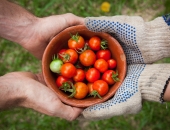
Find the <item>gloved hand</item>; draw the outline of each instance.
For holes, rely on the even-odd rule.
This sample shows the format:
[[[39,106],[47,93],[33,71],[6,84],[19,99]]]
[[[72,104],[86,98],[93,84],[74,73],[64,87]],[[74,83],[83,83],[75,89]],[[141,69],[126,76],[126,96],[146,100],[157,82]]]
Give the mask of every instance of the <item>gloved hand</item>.
[[[160,59],[170,56],[170,50],[169,52],[170,44],[170,26],[167,25],[168,24],[170,25],[170,20],[165,17],[159,17],[150,22],[144,22],[142,18],[138,16],[115,16],[111,17],[90,17],[85,19],[85,24],[88,29],[95,32],[106,32],[111,34],[112,35],[119,41],[123,48],[125,52],[127,59],[128,64],[139,63],[152,63]]]
[[[125,52],[128,64],[127,73],[126,77],[121,86],[116,93],[113,98],[103,103],[91,106],[85,109],[79,119],[82,119],[82,117],[89,120],[95,120],[104,119],[119,115],[131,114],[136,113],[140,111],[142,107],[142,101],[143,99],[151,101],[163,102],[163,96],[169,81],[170,71],[170,64],[146,64],[148,63],[152,63],[162,58],[170,56],[170,50],[169,52],[170,44],[170,32],[168,24],[167,26],[168,21],[167,17],[159,17],[154,20],[150,22],[144,22],[142,18],[137,16],[133,17],[125,16],[116,16],[112,17],[100,17],[96,18],[94,17],[86,18],[85,23],[88,29],[95,32],[106,32],[114,36],[119,42],[123,48]]]

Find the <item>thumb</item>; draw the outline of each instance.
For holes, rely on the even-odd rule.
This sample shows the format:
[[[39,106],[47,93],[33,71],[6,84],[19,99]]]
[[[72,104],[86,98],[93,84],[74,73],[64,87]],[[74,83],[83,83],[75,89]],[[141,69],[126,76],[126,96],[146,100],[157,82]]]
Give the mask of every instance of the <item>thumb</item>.
[[[77,16],[71,13],[66,13],[68,14],[64,14],[60,16],[63,17],[65,21],[66,24],[64,25],[68,27],[69,26],[79,25],[83,25],[84,23],[85,18],[84,20],[84,18]]]

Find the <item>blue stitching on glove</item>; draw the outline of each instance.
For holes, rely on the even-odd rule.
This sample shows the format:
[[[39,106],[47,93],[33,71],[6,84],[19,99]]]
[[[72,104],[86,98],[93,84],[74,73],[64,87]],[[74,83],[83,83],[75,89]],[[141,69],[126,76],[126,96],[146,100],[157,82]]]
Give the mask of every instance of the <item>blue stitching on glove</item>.
[[[167,15],[162,16],[164,20],[167,24],[169,27],[170,25],[170,14],[165,14]]]
[[[110,34],[115,38],[118,40],[122,47],[126,55],[127,61],[128,64],[139,63],[144,63],[144,60],[142,56],[141,52],[138,47],[136,39],[136,28],[128,24],[124,23],[122,24],[118,22],[112,22],[104,20],[94,20],[88,19],[86,25],[87,26],[89,30],[96,32],[106,32]]]
[[[136,65],[129,65],[128,67],[128,71],[127,76],[123,83],[116,93],[113,98],[108,101],[101,104],[97,104],[93,106],[89,107],[86,109],[84,110],[86,111],[90,111],[103,109],[108,108],[116,104],[121,104],[119,103],[128,102],[126,101],[132,97],[132,96],[138,92],[138,80],[140,76],[140,75],[144,69],[146,65],[144,64],[138,64]]]

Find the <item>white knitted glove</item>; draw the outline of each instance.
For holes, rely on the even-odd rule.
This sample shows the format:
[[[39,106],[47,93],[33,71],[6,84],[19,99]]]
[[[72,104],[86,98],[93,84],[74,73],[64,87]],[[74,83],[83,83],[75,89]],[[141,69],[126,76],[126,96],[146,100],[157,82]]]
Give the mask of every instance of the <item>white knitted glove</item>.
[[[138,16],[120,16],[106,17],[102,16],[104,17],[87,17],[85,20],[86,27],[90,30],[96,32],[106,32],[111,34],[112,35],[119,41],[123,48],[125,52],[127,58],[127,62],[131,64],[136,63],[153,63],[153,62],[163,58],[168,57],[170,56],[170,28],[165,21],[167,17],[163,18],[164,17],[159,17],[150,22],[144,22],[142,18]],[[170,24],[170,22],[169,18],[167,22]]]
[[[145,64],[148,63],[152,63],[162,58],[170,56],[170,32],[169,27],[166,23],[167,17],[160,17],[150,22],[144,22],[141,17],[117,16],[113,17],[106,17],[90,18],[86,18],[85,23],[88,29],[92,31],[99,32],[106,32],[112,35],[117,38],[123,48],[125,52],[128,64],[127,75],[121,86],[116,93],[113,98],[106,102],[91,106],[87,108],[83,111],[82,115],[79,119],[86,118],[84,119],[95,120],[104,119],[119,115],[130,114],[136,113],[140,111],[142,107],[142,101],[143,99],[151,101],[163,102],[163,95],[167,85],[169,81],[170,71],[170,64]]]

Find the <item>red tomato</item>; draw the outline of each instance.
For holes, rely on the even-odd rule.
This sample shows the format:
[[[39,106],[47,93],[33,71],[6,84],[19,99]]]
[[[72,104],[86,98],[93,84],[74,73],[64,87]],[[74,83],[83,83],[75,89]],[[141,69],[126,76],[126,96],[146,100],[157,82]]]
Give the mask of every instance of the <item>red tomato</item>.
[[[91,68],[87,70],[86,75],[86,79],[87,81],[92,83],[99,79],[100,77],[100,72],[95,68]]]
[[[68,47],[71,49],[79,49],[84,47],[85,43],[85,41],[83,37],[78,35],[78,34],[74,35],[68,40]]]
[[[101,50],[97,51],[96,55],[97,57],[97,59],[101,59],[101,58],[106,60],[106,61],[110,59],[111,58],[111,54],[110,50],[106,49],[107,50]]]
[[[63,58],[63,62],[66,63],[70,63],[74,64],[77,60],[78,59],[78,55],[76,51],[73,49],[68,49],[64,52],[66,53],[62,56]]]
[[[67,49],[61,49],[58,53],[59,58],[63,61],[64,58],[63,58]]]
[[[108,68],[108,63],[103,59],[97,59],[95,62],[94,67],[100,71],[101,73],[105,72]]]
[[[85,50],[84,52],[80,54],[79,59],[81,64],[85,66],[90,66],[94,64],[96,60],[96,56],[94,52],[91,50]]]
[[[103,80],[98,80],[94,82],[93,85],[93,91],[96,90],[100,96],[102,96],[106,95],[109,89],[109,87],[107,83]]]
[[[117,73],[113,70],[108,70],[104,72],[102,76],[102,80],[106,81],[109,85],[113,85],[114,83],[119,81],[118,74],[119,73]]]
[[[74,81],[77,82],[82,82],[85,78],[85,74],[84,70],[80,69],[77,69],[76,72],[76,74],[73,78]]]
[[[89,93],[88,91],[89,95],[93,90],[93,83],[88,83],[87,85],[89,89]]]
[[[88,93],[89,89],[88,91],[88,87],[85,83],[81,82],[77,82],[74,84],[76,91],[76,92],[74,96],[76,99],[82,99],[86,97]]]
[[[71,78],[76,75],[76,68],[73,64],[69,63],[66,63],[62,65],[61,68],[61,72],[60,72],[62,76],[66,77],[67,78]]]
[[[116,60],[112,59],[110,59],[107,61],[109,69],[113,69],[116,68],[117,64]]]
[[[64,77],[60,75],[60,76],[57,77],[56,81],[57,87],[60,87],[64,84],[63,83],[68,81],[72,82],[72,80],[68,78]]]
[[[89,46],[91,49],[95,51],[100,50],[101,44],[101,40],[98,36],[94,36],[90,38],[89,42]]]

